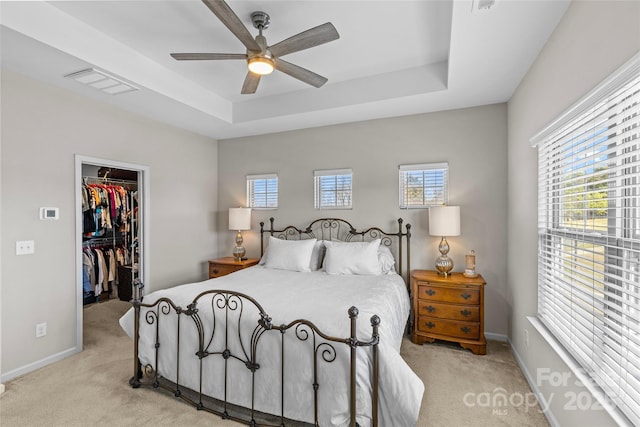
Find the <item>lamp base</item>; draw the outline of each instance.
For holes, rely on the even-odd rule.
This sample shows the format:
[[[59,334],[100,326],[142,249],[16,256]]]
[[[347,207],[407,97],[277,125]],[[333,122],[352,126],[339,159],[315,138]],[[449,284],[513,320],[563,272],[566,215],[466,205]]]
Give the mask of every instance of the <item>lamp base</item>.
[[[439,274],[447,277],[452,269],[454,265],[453,260],[446,255],[442,255],[436,259],[435,267]]]
[[[450,249],[447,241],[445,237],[443,236],[439,245],[439,250],[441,254],[436,260],[435,266],[440,275],[447,277],[454,266],[453,260],[447,255]]]
[[[244,248],[242,247],[236,247],[235,249],[234,247],[233,255],[234,261],[238,262],[248,259],[245,257],[244,256],[246,252]]]
[[[242,234],[239,230],[238,232],[235,239],[236,245],[233,250],[233,254],[234,260],[238,262],[242,260],[246,253],[246,249],[242,246],[243,240]]]

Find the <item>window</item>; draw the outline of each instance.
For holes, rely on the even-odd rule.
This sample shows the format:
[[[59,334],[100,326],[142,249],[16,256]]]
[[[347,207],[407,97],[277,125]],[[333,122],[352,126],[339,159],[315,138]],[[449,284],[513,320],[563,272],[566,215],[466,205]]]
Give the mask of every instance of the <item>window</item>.
[[[276,174],[264,174],[260,175],[249,175],[246,177],[247,185],[247,206],[255,209],[276,209],[278,206],[278,178]]]
[[[448,163],[438,163],[407,165],[399,165],[399,204],[400,208],[425,208],[431,206],[439,206],[447,203],[448,195]]]
[[[640,425],[640,102],[640,55],[635,59],[598,87],[573,108],[531,140],[538,145],[539,160],[538,205],[539,250],[538,261],[538,318],[591,378],[591,383],[634,425]]]
[[[352,169],[340,169],[338,170],[320,170],[314,171],[314,201],[314,205],[315,209],[352,209]]]

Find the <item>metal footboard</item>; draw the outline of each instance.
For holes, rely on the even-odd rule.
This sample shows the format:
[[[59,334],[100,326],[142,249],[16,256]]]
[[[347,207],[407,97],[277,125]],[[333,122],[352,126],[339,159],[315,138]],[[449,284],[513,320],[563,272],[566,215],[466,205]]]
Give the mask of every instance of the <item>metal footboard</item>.
[[[134,375],[129,381],[132,387],[148,386],[167,390],[177,397],[202,410],[252,426],[296,426],[302,423],[286,417],[285,387],[290,378],[286,376],[288,361],[285,356],[285,346],[293,341],[309,346],[309,362],[312,366],[312,378],[307,390],[313,394],[313,425],[323,425],[323,414],[319,414],[320,391],[323,385],[319,379],[324,365],[334,362],[339,357],[351,357],[348,363],[349,407],[350,426],[355,427],[358,409],[356,404],[357,353],[370,350],[371,365],[366,367],[371,378],[371,426],[378,426],[378,370],[379,316],[373,315],[370,320],[372,330],[370,339],[360,340],[357,336],[358,309],[352,306],[348,311],[350,322],[350,335],[344,338],[330,336],[324,333],[309,320],[299,319],[286,324],[275,325],[270,317],[256,300],[242,293],[226,290],[210,290],[200,294],[184,309],[166,297],[149,304],[143,303],[138,297],[132,301],[135,313],[134,326]],[[275,336],[280,345],[280,356],[279,388],[281,405],[279,414],[264,413],[256,409],[257,390],[256,377],[266,357],[277,357],[270,351],[268,355],[261,345],[267,335]],[[251,382],[246,392],[251,404],[245,409],[230,401],[227,393],[233,372],[230,368],[231,363],[241,363],[250,372]],[[152,328],[155,338],[153,345],[154,362],[143,366],[139,361],[139,344],[141,328]],[[197,387],[189,388],[181,383],[181,359],[185,354],[199,364],[199,378]],[[163,369],[159,355],[161,351],[176,351],[175,381],[168,380],[161,375]],[[204,374],[203,364],[210,358],[218,358],[223,366],[223,373],[214,377]],[[203,392],[207,381],[223,382],[223,394],[212,399]],[[175,328],[176,342],[161,342],[161,328]],[[197,343],[188,342],[181,334],[184,328],[195,328]],[[296,357],[308,357],[301,353]],[[279,386],[271,384],[274,390]]]

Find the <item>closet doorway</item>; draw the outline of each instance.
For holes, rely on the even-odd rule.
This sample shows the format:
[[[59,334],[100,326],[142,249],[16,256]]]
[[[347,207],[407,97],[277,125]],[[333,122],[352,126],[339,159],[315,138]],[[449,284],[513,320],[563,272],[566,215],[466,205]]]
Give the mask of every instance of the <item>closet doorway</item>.
[[[134,296],[136,283],[139,291],[144,294],[144,285],[149,269],[148,233],[149,199],[149,168],[146,166],[77,155],[75,161],[76,232],[76,352],[83,351],[83,308],[89,304],[94,304],[114,299],[129,301]]]

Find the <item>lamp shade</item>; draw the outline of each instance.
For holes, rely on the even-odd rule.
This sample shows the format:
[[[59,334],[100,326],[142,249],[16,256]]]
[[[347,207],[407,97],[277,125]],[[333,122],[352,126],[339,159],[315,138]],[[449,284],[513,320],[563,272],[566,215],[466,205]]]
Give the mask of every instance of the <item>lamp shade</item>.
[[[438,207],[429,207],[429,234],[433,236],[456,236],[460,235],[460,206],[438,206]]]
[[[229,208],[229,230],[235,230],[239,231],[244,230],[249,230],[251,227],[251,208]]]

